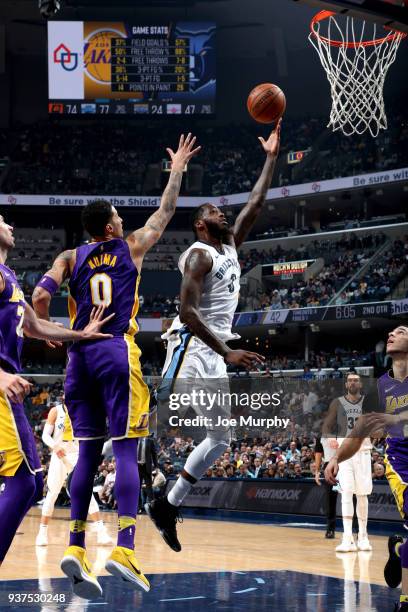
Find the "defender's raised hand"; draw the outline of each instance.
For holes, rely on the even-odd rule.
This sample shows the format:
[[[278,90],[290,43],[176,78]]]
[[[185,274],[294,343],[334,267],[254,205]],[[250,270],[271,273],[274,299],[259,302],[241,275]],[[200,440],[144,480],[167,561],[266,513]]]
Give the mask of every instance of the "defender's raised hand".
[[[115,312],[103,319],[103,315],[105,310],[105,305],[101,305],[97,307],[94,307],[91,313],[89,323],[80,333],[82,337],[79,339],[84,340],[99,340],[113,337],[112,334],[104,334],[100,331],[105,324],[115,316]]]
[[[268,139],[266,140],[262,137],[258,137],[259,141],[260,141],[265,152],[268,155],[275,157],[277,157],[279,152],[281,127],[282,119],[279,119],[278,123],[275,129],[271,133]]]
[[[183,133],[180,137],[178,148],[175,153],[170,147],[166,149],[171,159],[172,163],[172,170],[183,171],[185,166],[190,160],[194,156],[201,150],[201,146],[193,148],[197,138],[190,133],[189,132],[186,138]]]

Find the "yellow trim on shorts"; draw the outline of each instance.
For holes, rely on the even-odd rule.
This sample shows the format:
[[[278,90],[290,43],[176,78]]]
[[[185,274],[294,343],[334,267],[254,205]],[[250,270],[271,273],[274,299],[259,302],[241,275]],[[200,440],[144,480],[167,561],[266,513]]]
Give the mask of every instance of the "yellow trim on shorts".
[[[0,476],[13,477],[24,460],[31,474],[35,473],[30,466],[22,447],[21,441],[10,402],[4,394],[0,392],[0,452],[4,462],[0,467]]]
[[[73,328],[77,315],[77,305],[75,300],[69,292],[68,297],[68,309],[70,321],[70,325],[71,329]]]
[[[140,282],[141,276],[138,272],[135,286],[134,303],[132,308],[131,315],[129,322],[129,328],[127,334],[133,336],[139,331],[139,327],[136,321],[136,317],[138,313],[139,309],[139,303],[138,290]]]
[[[141,353],[140,349],[135,342],[133,337],[125,333],[124,337],[128,350],[129,374],[129,392],[128,419],[126,431],[125,435],[118,437],[114,437],[111,439],[135,438],[148,436],[149,432],[149,409],[150,397],[149,390],[143,379],[140,363],[140,357]]]
[[[74,440],[73,429],[71,419],[70,419],[66,405],[64,403],[63,408],[65,413],[64,426],[64,430],[62,440],[65,442],[70,442]]]
[[[387,454],[384,455],[384,461],[386,468],[385,474],[392,492],[395,498],[397,506],[402,518],[405,518],[405,513],[403,509],[404,499],[404,493],[408,486],[408,484],[403,481],[397,472],[393,469],[392,465],[389,460]]]

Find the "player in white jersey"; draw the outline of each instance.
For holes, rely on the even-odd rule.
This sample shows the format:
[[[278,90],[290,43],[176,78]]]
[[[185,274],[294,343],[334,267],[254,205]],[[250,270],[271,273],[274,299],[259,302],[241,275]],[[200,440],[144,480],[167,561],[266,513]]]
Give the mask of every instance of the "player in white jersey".
[[[36,546],[48,546],[48,527],[49,521],[53,514],[55,503],[67,477],[73,471],[79,456],[79,444],[73,438],[69,419],[62,403],[59,403],[50,409],[47,420],[43,431],[42,440],[52,451],[47,480],[48,491],[42,506],[42,514],[39,531],[36,540]],[[101,545],[113,544],[112,541],[100,516],[98,503],[92,494],[89,509],[89,514],[94,523],[97,533],[97,543]]]
[[[368,507],[368,495],[372,493],[371,442],[368,437],[363,442],[359,451],[350,459],[340,464],[338,475],[338,479],[341,496],[343,528],[343,540],[336,548],[336,552],[345,552],[368,551],[372,550],[367,533]],[[352,431],[357,420],[362,414],[363,396],[360,376],[355,372],[348,372],[346,380],[346,394],[335,399],[331,404],[323,428],[323,436],[329,436],[336,426],[343,436],[336,439],[331,438],[326,439],[326,443],[333,448],[341,445],[347,435]],[[353,537],[352,526],[354,513],[353,494],[357,497],[356,511],[359,529],[357,547]]]
[[[214,389],[219,383],[228,385],[227,364],[249,368],[255,363],[262,363],[263,357],[250,351],[230,349],[226,342],[238,337],[231,330],[239,295],[240,267],[236,250],[241,246],[262,210],[271,183],[280,143],[280,121],[267,140],[259,138],[266,155],[265,164],[246,205],[239,214],[233,227],[229,227],[224,213],[217,207],[211,204],[202,204],[195,212],[192,226],[197,240],[180,256],[179,267],[183,277],[180,293],[180,313],[165,336],[168,341],[167,355],[164,367],[161,389],[173,392],[177,380],[178,389],[183,383],[199,389],[205,384],[206,391],[210,381],[214,380]],[[166,542],[174,551],[181,551],[181,546],[177,537],[176,525],[179,518],[178,509],[191,486],[201,478],[206,470],[230,445],[230,428],[207,426],[207,436],[190,454],[180,475],[168,496],[145,504],[145,509]],[[192,408],[199,414],[204,412],[206,408],[191,404]],[[225,414],[225,408],[217,407]]]

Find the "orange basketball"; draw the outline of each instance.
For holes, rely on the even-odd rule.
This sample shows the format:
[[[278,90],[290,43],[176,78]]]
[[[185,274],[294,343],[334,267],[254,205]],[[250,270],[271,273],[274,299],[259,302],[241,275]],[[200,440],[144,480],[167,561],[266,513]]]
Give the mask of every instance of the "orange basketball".
[[[276,122],[284,113],[286,106],[286,99],[284,93],[277,85],[269,83],[257,85],[250,93],[247,100],[247,109],[252,118],[258,122],[266,124]]]

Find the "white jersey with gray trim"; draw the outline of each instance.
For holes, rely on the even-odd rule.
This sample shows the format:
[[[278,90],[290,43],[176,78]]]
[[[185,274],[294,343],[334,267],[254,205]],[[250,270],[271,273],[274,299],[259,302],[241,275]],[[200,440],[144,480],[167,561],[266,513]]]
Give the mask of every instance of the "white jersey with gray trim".
[[[340,406],[338,412],[337,419],[339,430],[343,435],[347,436],[350,434],[354,427],[358,418],[362,415],[362,408],[364,397],[363,395],[358,402],[351,402],[344,396],[340,396],[338,400]],[[365,438],[360,449],[361,450],[366,450],[371,448],[371,443],[370,438]],[[338,441],[340,445],[345,438],[339,438]]]
[[[66,416],[64,408],[62,404],[56,404],[57,413],[57,417],[54,426],[52,437],[56,444],[58,444],[62,442],[63,435],[64,431],[65,421],[65,416]]]
[[[212,246],[200,241],[196,241],[180,256],[178,266],[183,276],[186,259],[193,249],[199,249],[207,251],[210,255],[213,263],[212,268],[205,277],[203,289],[199,307],[201,315],[208,326],[218,337],[225,341],[238,338],[240,336],[231,332],[234,315],[238,302],[240,287],[240,266],[235,247],[224,244],[222,253]],[[177,316],[167,333],[163,337],[168,338],[173,331],[183,326],[178,316]]]

